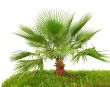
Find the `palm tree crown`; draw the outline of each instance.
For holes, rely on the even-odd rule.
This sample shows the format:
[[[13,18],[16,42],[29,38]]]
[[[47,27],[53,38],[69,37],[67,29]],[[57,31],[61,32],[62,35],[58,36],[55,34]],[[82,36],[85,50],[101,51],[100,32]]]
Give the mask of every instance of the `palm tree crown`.
[[[23,37],[30,46],[35,48],[35,52],[19,51],[12,55],[11,60],[14,61],[18,61],[18,64],[16,68],[18,72],[27,72],[34,69],[38,69],[42,70],[43,68],[43,60],[50,59],[55,59],[59,57],[60,58],[63,60],[68,57],[67,56],[67,55],[71,55],[71,60],[75,62],[78,62],[81,57],[85,61],[87,57],[85,56],[90,56],[97,59],[102,61],[107,62],[105,55],[104,55],[95,49],[95,47],[89,48],[84,47],[84,44],[88,42],[99,30],[95,31],[91,30],[86,31],[83,31],[83,26],[91,19],[91,15],[89,14],[84,15],[78,22],[73,22],[73,20],[74,14],[69,14],[68,12],[60,11],[52,11],[50,10],[42,12],[38,17],[35,26],[31,28],[26,26],[20,26],[20,31],[14,34]],[[30,56],[32,58],[28,59],[26,58]]]

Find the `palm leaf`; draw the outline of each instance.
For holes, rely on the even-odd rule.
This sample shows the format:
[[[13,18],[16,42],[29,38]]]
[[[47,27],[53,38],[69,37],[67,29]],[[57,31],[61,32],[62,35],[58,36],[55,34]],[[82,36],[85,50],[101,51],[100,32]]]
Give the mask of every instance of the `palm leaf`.
[[[15,34],[24,38],[29,42],[31,42],[43,44],[47,45],[47,41],[44,36],[41,35],[39,31],[39,33],[33,29],[29,27],[21,25],[20,27],[21,31],[17,33],[15,33]]]
[[[46,11],[42,12],[39,17],[37,23],[37,27],[38,31],[43,33],[44,36],[45,34],[45,36],[48,40],[49,41],[52,43],[54,43],[56,46],[59,45],[60,42],[62,42],[62,38],[63,40],[65,34],[64,34],[67,29],[67,27],[69,27],[72,21],[72,17],[69,16],[71,15],[63,11],[61,11],[53,10],[55,11],[49,10]],[[68,23],[67,25],[67,21],[68,19]]]
[[[46,54],[49,58],[54,59],[56,59],[58,57],[64,58],[67,54],[69,50],[67,46],[66,47],[64,46],[65,47],[54,49],[50,49],[46,50]]]
[[[25,51],[18,51],[16,52],[10,57],[11,61],[16,61],[22,59],[26,57],[36,55],[34,53]]]
[[[96,33],[100,31],[100,30],[96,31],[92,31],[80,32],[76,37],[76,41],[83,43],[84,43],[91,39]]]
[[[48,20],[46,26],[47,32],[51,33],[53,35],[57,35],[61,33],[63,29],[63,25],[59,22],[55,20]]]
[[[36,34],[34,30],[33,32],[33,29],[29,27],[22,25],[20,25],[20,29],[23,30],[21,31],[31,36],[36,36],[37,32]]]
[[[100,53],[93,47],[94,48],[89,48],[84,50],[80,52],[75,55],[74,60],[78,62],[80,58],[80,57],[85,58],[84,56],[90,56],[99,60],[104,61],[102,62],[107,62],[109,61],[104,58],[107,58],[104,54]]]
[[[53,51],[55,50],[50,49],[46,50],[46,54],[48,58],[55,59],[57,58],[58,54],[57,54]]]
[[[91,16],[88,14],[87,14],[81,18],[72,28],[71,26],[71,35],[74,36],[79,32],[86,23],[90,20]]]
[[[34,42],[28,41],[27,40],[27,44],[31,46],[32,47],[36,48],[37,47],[45,47],[43,48],[47,47],[45,45],[43,46],[42,44]]]
[[[43,36],[39,35],[34,36],[21,33],[15,33],[15,34],[24,38],[29,42],[39,43],[43,45],[47,45],[47,42]]]
[[[69,31],[70,31],[70,27],[72,24],[73,19],[74,15],[75,14],[71,15],[68,19],[66,23],[67,23],[67,28],[64,34],[67,35],[68,35]]]
[[[74,13],[71,17],[70,15],[69,21],[67,23],[67,29],[69,29],[72,23],[72,22],[74,15]]]
[[[15,69],[19,74],[19,72],[22,73],[26,73],[30,71],[31,70],[32,70],[36,69],[34,70],[39,69],[43,69],[43,62],[42,58],[38,58],[40,59],[27,60],[22,60],[18,61],[17,67]]]

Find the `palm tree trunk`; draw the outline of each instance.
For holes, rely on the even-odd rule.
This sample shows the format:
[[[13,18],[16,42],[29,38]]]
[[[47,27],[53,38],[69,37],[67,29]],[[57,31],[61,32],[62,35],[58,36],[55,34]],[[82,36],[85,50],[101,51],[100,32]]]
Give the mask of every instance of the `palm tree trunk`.
[[[61,77],[59,76],[64,76],[64,72],[65,72],[64,68],[65,64],[64,64],[62,59],[60,58],[56,58],[56,63],[55,64],[56,68],[55,75]]]

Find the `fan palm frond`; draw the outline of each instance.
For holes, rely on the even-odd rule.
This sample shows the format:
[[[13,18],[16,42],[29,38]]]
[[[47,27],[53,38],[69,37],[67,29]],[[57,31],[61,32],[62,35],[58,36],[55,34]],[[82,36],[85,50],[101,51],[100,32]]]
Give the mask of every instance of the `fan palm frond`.
[[[36,36],[37,33],[35,31],[34,32],[32,28],[22,25],[19,26],[22,32],[31,36]]]
[[[66,23],[67,23],[67,27],[65,33],[64,34],[65,36],[69,35],[70,31],[70,27],[72,24],[72,23],[74,16],[75,13],[71,15],[70,16],[68,19]]]
[[[45,28],[47,31],[48,32],[53,35],[59,35],[63,30],[63,26],[64,28],[63,24],[62,24],[59,22],[55,20],[49,20],[45,23],[47,23],[45,27]]]
[[[91,39],[96,33],[100,31],[101,30],[96,30],[98,31],[92,31],[80,32],[76,37],[76,41],[83,43],[84,43]]]
[[[68,26],[66,27],[69,29],[71,25],[73,20],[74,14],[71,16],[70,15],[69,21],[67,23]]]
[[[103,61],[104,62],[108,62],[108,60],[104,58],[106,58],[108,57],[103,54],[99,52],[95,49],[95,47],[91,48],[89,48],[84,50],[80,52],[75,55],[74,60],[78,62],[81,56],[84,60],[85,56],[90,56],[99,60]]]
[[[100,31],[101,30],[96,30],[98,31],[88,31],[84,32],[84,31],[77,34],[75,38],[75,42],[77,43],[72,44],[71,47],[77,48],[81,48],[83,44],[84,44],[92,38],[96,33]]]
[[[26,27],[22,26],[21,28],[21,32],[15,33],[15,34],[24,38],[29,42],[39,43],[43,45],[43,44],[47,45],[47,42],[45,38],[39,34],[38,34],[31,30],[31,28]]]
[[[37,27],[38,31],[43,33],[48,40],[49,41],[52,43],[54,43],[56,46],[59,45],[60,42],[62,42],[62,40],[64,37],[65,33],[67,29],[67,26],[68,28],[71,24],[72,20],[73,17],[71,16],[70,18],[70,14],[66,12],[62,11],[55,11],[57,10],[54,11],[48,10],[43,12],[39,15],[41,16],[38,16]],[[67,23],[68,21],[68,25]]]
[[[37,58],[39,59],[27,60],[22,60],[18,61],[18,64],[16,68],[15,68],[19,74],[19,72],[22,73],[26,73],[34,69],[36,70],[37,69],[41,69],[39,70],[43,69],[43,62],[42,58]]]
[[[57,49],[53,50],[52,49],[46,50],[46,53],[49,58],[54,59],[59,58],[57,57],[64,58],[65,55],[68,55],[66,54],[68,50],[67,49],[67,48],[62,49],[64,48],[61,49]],[[65,52],[65,50],[66,50],[66,51]]]
[[[34,56],[35,54],[35,53],[24,51],[18,51],[16,52],[10,57],[11,61],[16,61],[24,58],[30,56]]]
[[[87,22],[91,19],[91,15],[89,14],[87,14],[81,18],[72,28],[71,26],[71,35],[74,36],[78,33]]]
[[[60,54],[56,54],[54,50],[50,49],[48,49],[47,51],[46,49],[46,54],[49,58],[53,59],[58,58],[56,57]]]

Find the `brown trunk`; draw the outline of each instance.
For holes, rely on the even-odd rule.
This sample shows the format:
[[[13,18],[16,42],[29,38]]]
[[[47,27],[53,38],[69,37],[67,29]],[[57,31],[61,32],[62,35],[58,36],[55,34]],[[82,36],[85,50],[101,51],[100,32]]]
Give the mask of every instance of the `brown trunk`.
[[[55,72],[56,76],[64,76],[64,71],[65,73],[64,68],[65,64],[64,64],[62,59],[60,58],[56,58],[56,64],[55,62],[56,70]]]

